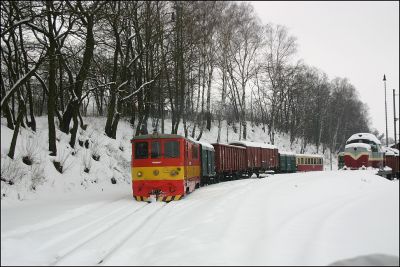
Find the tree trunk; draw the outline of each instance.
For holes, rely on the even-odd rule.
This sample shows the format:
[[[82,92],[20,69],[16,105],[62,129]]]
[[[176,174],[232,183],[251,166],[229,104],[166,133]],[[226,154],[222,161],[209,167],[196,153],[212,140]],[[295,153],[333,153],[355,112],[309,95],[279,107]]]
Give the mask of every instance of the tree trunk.
[[[56,46],[56,42],[53,33],[53,26],[50,7],[51,3],[50,2],[46,2],[47,15],[48,27],[50,34],[49,40],[50,44],[49,49],[48,47],[49,65],[48,90],[49,90],[48,95],[48,104],[47,102],[48,110],[48,122],[49,128],[48,132],[49,140],[49,150],[52,156],[56,156],[57,152],[56,141],[56,134],[54,118],[55,112],[56,94],[55,96],[56,88],[56,52],[55,54]]]
[[[26,110],[25,107],[26,109],[24,102],[22,101],[19,102],[23,104],[22,105],[19,109],[19,113],[17,119],[16,124],[13,135],[11,143],[10,148],[8,155],[11,159],[14,159],[15,149],[18,135],[20,126],[23,119],[24,114]]]

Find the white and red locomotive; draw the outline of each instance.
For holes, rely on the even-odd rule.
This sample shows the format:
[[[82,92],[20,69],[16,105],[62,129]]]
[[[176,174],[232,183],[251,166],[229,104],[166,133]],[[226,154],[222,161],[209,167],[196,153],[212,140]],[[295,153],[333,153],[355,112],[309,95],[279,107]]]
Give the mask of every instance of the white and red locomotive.
[[[345,168],[354,169],[361,169],[369,167],[378,168],[382,168],[384,160],[384,151],[382,150],[381,143],[373,134],[367,133],[358,133],[352,135],[347,141],[345,147],[343,158]]]

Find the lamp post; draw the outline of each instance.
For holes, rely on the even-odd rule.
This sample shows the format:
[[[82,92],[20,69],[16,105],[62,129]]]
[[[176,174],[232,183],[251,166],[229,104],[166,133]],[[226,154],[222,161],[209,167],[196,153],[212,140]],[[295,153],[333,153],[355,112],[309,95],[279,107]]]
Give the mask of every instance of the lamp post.
[[[393,89],[393,106],[394,122],[394,134],[395,146],[397,143],[397,139],[396,126],[396,122],[398,118],[396,118],[396,114],[395,101],[395,89]]]
[[[383,79],[384,83],[385,97],[385,113],[386,129],[386,146],[388,146],[388,134],[387,119],[387,109],[386,94],[386,80],[385,73]]]

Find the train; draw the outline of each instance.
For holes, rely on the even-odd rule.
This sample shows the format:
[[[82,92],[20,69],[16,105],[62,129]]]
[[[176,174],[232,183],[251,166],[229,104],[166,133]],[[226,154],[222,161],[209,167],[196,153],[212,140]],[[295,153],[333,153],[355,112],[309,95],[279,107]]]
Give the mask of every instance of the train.
[[[380,141],[376,137],[376,136],[370,133],[357,133],[350,136],[346,142],[345,149],[338,154],[338,168],[347,170],[348,169],[352,170],[365,169],[370,167],[379,169],[378,174],[387,178],[391,179],[396,177],[399,178],[399,151],[396,149],[387,148],[382,146]]]
[[[251,177],[254,173],[258,178],[261,173],[269,172],[278,173],[287,173],[323,170],[323,157],[319,155],[296,154],[289,152],[279,151],[275,145],[245,141],[233,141],[227,144],[215,143],[210,144],[175,134],[164,134],[155,133],[136,136],[131,139],[132,149],[131,172],[133,197],[138,201],[162,201],[166,202],[179,200],[202,186],[227,181]]]

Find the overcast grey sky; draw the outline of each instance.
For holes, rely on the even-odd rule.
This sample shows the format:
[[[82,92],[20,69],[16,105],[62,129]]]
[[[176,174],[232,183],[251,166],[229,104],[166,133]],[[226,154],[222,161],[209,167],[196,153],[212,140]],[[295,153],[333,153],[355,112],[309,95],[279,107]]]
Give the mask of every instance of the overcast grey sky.
[[[362,101],[368,105],[372,127],[377,129],[381,133],[385,133],[385,106],[383,74],[386,74],[387,101],[388,109],[388,136],[394,138],[392,89],[396,89],[396,94],[399,94],[399,1],[389,1],[366,2],[352,1],[333,1],[329,2],[323,1],[296,2],[268,1],[252,1],[255,10],[263,23],[283,24],[289,29],[289,33],[295,36],[299,45],[297,57],[303,59],[306,64],[319,68],[327,74],[330,80],[336,77],[347,77],[356,88]],[[396,95],[396,102],[397,118],[399,108],[398,97]],[[397,134],[399,134],[399,127],[397,122]]]

